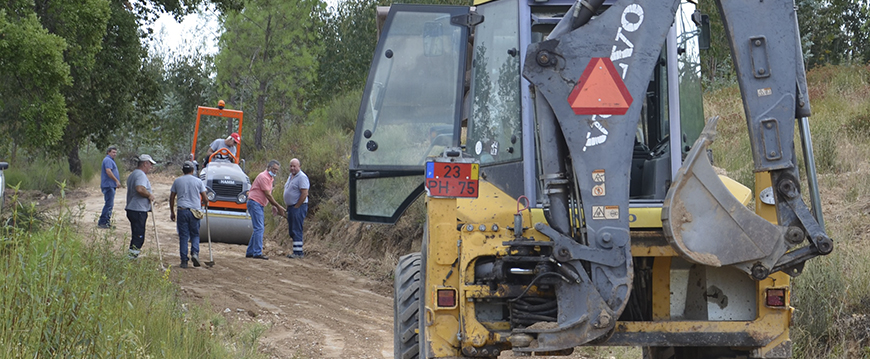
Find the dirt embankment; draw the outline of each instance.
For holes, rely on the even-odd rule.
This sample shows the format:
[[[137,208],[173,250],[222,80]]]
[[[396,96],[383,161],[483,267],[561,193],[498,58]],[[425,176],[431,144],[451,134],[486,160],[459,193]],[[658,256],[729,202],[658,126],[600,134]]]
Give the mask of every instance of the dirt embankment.
[[[184,295],[192,302],[206,303],[231,321],[257,321],[268,327],[261,339],[261,350],[273,358],[391,358],[393,354],[392,321],[392,299],[386,295],[384,283],[370,280],[347,271],[335,269],[321,256],[309,256],[303,259],[289,259],[283,256],[285,250],[273,240],[267,238],[265,252],[271,260],[245,259],[245,246],[216,243],[211,244],[215,265],[210,267],[179,269],[179,247],[175,224],[169,218],[168,196],[173,177],[154,173],[150,178],[158,202],[155,209],[157,234],[165,265],[171,265],[171,280],[179,284]],[[77,190],[68,197],[72,206],[83,205],[82,229],[91,235],[108,230],[119,252],[125,252],[130,240],[130,228],[124,212],[126,188],[119,189],[116,195],[113,222],[116,228],[111,230],[96,229],[96,220],[103,205],[103,195],[94,184]],[[153,221],[149,218],[143,250],[146,260],[156,261],[158,257]],[[208,246],[206,238],[202,238],[201,260],[208,261]]]

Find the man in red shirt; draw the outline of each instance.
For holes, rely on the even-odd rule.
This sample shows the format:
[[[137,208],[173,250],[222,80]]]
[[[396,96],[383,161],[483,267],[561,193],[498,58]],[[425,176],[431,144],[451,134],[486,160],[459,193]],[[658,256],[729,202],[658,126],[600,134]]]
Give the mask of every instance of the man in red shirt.
[[[284,216],[285,212],[282,206],[276,202],[271,193],[273,186],[274,177],[278,175],[280,168],[280,163],[276,160],[271,160],[268,164],[266,169],[257,176],[252,185],[248,193],[247,208],[252,220],[253,232],[246,251],[246,258],[268,259],[263,253],[264,215],[264,209],[267,204],[271,204],[280,216]]]

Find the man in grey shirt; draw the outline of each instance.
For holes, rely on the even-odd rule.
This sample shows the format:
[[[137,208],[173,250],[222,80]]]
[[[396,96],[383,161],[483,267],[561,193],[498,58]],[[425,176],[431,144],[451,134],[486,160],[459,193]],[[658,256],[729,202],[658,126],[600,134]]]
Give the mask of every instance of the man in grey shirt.
[[[226,148],[230,153],[234,157],[238,156],[237,147],[236,145],[240,143],[240,135],[237,133],[233,133],[225,139],[218,138],[212,142],[209,146],[206,156],[206,165],[210,156],[216,152],[220,151],[221,149]],[[216,161],[219,156],[215,156]],[[225,159],[222,155],[220,159]]]
[[[193,263],[193,267],[199,267],[200,263],[198,255],[199,251],[200,237],[199,233],[200,227],[200,219],[195,216],[193,211],[199,211],[203,202],[207,203],[206,198],[207,193],[203,181],[193,174],[196,165],[190,161],[185,161],[182,167],[183,175],[175,180],[171,186],[169,201],[171,214],[170,219],[177,222],[177,232],[179,236],[179,241],[181,268],[187,268],[189,258]],[[188,257],[188,240],[190,244],[190,257]],[[177,201],[177,217],[176,214],[176,197]]]
[[[139,156],[137,167],[128,177],[126,182],[127,192],[126,198],[127,202],[125,209],[131,225],[132,236],[129,248],[129,256],[132,258],[137,258],[144,243],[145,228],[147,223],[148,213],[155,198],[152,192],[151,185],[147,175],[156,163],[150,155],[144,154]]]
[[[308,177],[301,169],[301,163],[297,158],[293,158],[290,162],[290,175],[285,183],[284,188],[283,197],[287,210],[286,209],[288,223],[289,233],[293,243],[292,248],[292,253],[287,256],[289,258],[304,258],[303,243],[303,222],[307,215],[308,207],[308,195],[310,185]]]

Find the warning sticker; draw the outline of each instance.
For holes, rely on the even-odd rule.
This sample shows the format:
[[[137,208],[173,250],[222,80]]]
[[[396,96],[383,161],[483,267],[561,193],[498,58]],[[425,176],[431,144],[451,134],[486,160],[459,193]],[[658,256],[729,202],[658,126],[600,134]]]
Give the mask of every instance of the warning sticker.
[[[618,219],[619,217],[619,206],[604,206],[604,213],[605,219]]]
[[[593,219],[605,219],[605,206],[592,206],[592,215]]]
[[[606,193],[605,189],[605,185],[606,184],[603,183],[596,185],[592,188],[592,195],[597,197],[598,196],[604,196]]]
[[[605,182],[605,170],[603,169],[596,169],[598,170],[593,170],[592,174],[592,178],[594,182],[596,182],[600,183]]]

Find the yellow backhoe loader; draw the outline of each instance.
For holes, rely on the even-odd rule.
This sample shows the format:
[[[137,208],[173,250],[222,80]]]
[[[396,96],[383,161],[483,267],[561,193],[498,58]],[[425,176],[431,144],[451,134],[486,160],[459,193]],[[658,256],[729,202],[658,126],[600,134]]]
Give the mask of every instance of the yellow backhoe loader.
[[[716,134],[716,118],[705,120],[702,106],[700,58],[710,43],[709,17],[697,11],[697,0],[478,0],[474,6],[395,5],[380,9],[380,35],[360,108],[350,166],[350,212],[352,220],[393,223],[418,196],[426,194],[426,223],[421,252],[402,256],[395,271],[395,358],[493,358],[508,350],[517,355],[564,355],[583,345],[644,347],[645,358],[787,358],[791,356],[790,277],[799,275],[806,261],[833,251],[833,241],[825,234],[807,117],[811,115],[794,0],[716,0],[724,22],[743,101],[756,175],[754,191],[715,172],[708,149]],[[810,206],[802,198],[795,141],[803,152]]]

